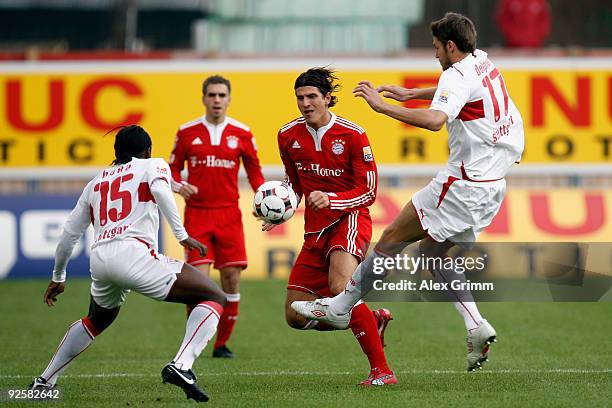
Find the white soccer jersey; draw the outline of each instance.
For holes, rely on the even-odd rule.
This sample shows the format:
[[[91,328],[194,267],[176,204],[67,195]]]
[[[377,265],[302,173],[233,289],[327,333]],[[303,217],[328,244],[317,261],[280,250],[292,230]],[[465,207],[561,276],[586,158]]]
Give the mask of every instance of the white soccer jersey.
[[[93,248],[105,242],[116,239],[135,238],[145,242],[157,250],[157,237],[159,226],[158,206],[151,191],[152,183],[159,178],[168,185],[168,193],[170,194],[171,173],[168,164],[162,159],[141,159],[133,158],[129,163],[113,166],[103,170],[86,186],[75,207],[64,227],[66,233],[72,236],[79,236],[91,222],[94,226],[94,239]],[[181,226],[176,237],[180,240],[187,238],[187,234]],[[172,219],[170,224],[176,224]]]
[[[447,169],[449,173],[468,180],[482,181],[503,178],[514,163],[520,161],[524,146],[524,133],[521,115],[511,99],[501,74],[488,58],[487,53],[480,50],[476,50],[444,71],[440,77],[430,108],[442,111],[448,115],[447,126],[449,137],[448,142],[450,153]]]

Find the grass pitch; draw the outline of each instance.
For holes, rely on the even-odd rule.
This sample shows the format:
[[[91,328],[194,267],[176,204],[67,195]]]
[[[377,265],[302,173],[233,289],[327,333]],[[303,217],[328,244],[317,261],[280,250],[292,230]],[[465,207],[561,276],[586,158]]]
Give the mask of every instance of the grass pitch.
[[[465,373],[465,334],[462,320],[449,303],[387,303],[395,317],[386,334],[388,359],[400,382],[397,386],[363,389],[355,385],[368,375],[368,364],[351,332],[303,332],[291,329],[284,322],[285,283],[281,281],[242,282],[240,319],[229,345],[238,357],[232,360],[211,359],[211,347],[206,348],[194,367],[200,383],[210,395],[213,406],[309,406],[313,407],[342,406],[351,407],[374,406],[608,406],[612,400],[612,303],[482,303],[480,310],[496,328],[499,337],[484,371]],[[156,302],[132,293],[114,325],[101,335],[68,369],[58,383],[63,391],[62,401],[47,402],[53,407],[120,406],[193,406],[180,389],[161,383],[160,370],[174,355],[184,334],[185,315],[183,306]],[[7,389],[23,389],[44,369],[69,324],[87,314],[89,281],[72,279],[56,307],[49,309],[41,302],[46,280],[0,281],[0,400],[6,401]],[[11,406],[32,406],[32,401],[13,402]]]

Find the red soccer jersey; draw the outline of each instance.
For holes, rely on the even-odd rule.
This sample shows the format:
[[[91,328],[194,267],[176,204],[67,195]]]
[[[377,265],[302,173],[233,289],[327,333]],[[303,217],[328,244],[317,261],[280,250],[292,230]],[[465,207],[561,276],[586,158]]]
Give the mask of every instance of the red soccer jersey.
[[[303,118],[299,118],[282,127],[278,134],[279,151],[289,180],[298,195],[306,197],[313,191],[319,190],[328,194],[330,199],[330,207],[316,212],[306,205],[305,212],[305,233],[319,232],[332,224],[345,214],[357,210],[368,213],[368,207],[375,201],[377,186],[377,169],[366,133],[361,127],[332,113],[332,118],[328,125],[316,130],[307,126]]]
[[[264,180],[257,155],[254,137],[247,126],[229,117],[222,124],[214,125],[209,123],[202,117],[182,125],[177,133],[175,145],[169,160],[175,193],[180,188],[181,172],[184,166],[184,162],[188,160],[188,177],[187,182],[197,187],[199,191],[185,202],[189,206],[212,208],[237,205],[239,196],[237,182],[239,167],[241,158],[246,170],[250,184],[254,190],[262,184]]]

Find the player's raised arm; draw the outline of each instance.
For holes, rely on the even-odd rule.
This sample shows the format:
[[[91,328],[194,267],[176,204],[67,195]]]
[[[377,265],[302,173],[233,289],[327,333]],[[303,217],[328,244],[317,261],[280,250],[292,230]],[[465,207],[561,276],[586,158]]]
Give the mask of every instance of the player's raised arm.
[[[437,88],[436,87],[426,88],[405,88],[395,85],[383,85],[376,88],[377,92],[382,93],[382,97],[393,99],[397,101],[404,102],[410,100],[416,99],[427,100],[432,100]]]
[[[432,109],[416,109],[390,104],[384,101],[375,87],[368,81],[361,81],[353,90],[354,96],[363,98],[370,106],[373,110],[405,123],[418,127],[434,131],[438,131],[442,128],[448,117],[444,112]]]

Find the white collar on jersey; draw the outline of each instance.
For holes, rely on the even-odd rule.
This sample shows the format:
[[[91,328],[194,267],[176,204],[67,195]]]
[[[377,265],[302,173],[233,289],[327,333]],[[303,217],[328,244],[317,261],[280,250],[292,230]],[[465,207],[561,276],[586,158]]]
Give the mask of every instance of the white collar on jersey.
[[[324,135],[334,124],[336,119],[336,115],[330,110],[331,118],[328,124],[316,130],[306,124],[306,128],[313,138],[315,145],[316,151],[322,151],[321,142]]]
[[[201,120],[203,125],[206,127],[209,133],[211,145],[216,146],[221,145],[221,137],[223,132],[225,128],[229,122],[229,118],[226,116],[223,122],[217,125],[211,123],[206,120],[206,116],[204,115]]]

